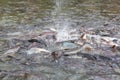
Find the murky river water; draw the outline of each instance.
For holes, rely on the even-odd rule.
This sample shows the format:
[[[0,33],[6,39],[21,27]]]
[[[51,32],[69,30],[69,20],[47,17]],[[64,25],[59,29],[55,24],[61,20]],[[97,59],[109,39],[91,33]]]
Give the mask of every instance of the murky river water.
[[[0,26],[1,31],[8,31],[13,29],[11,28],[21,28],[18,30],[25,29],[27,30],[32,28],[33,29],[41,27],[45,27],[58,26],[59,23],[59,26],[64,27],[65,25],[72,26],[76,26],[95,27],[99,27],[103,24],[108,21],[108,22],[114,18],[118,18],[116,19],[119,20],[120,10],[120,1],[118,0],[51,0],[53,1],[49,0],[20,0],[22,1],[17,0],[13,0],[9,1],[10,0],[1,0],[0,3]],[[119,24],[119,21],[118,23],[115,24]]]
[[[56,29],[59,30],[66,28],[76,28],[81,27],[86,29],[89,28],[96,28],[98,29],[102,27],[106,27],[111,28],[109,27],[114,27],[118,28],[118,31],[114,32],[114,35],[120,34],[120,7],[120,0],[0,0],[0,54],[2,54],[7,50],[6,45],[3,45],[6,43],[6,39],[8,39],[9,35],[15,35],[20,34],[19,32],[29,33],[29,32],[33,33],[36,31],[40,32],[43,28],[47,28],[51,27]],[[27,78],[27,80],[79,80],[106,80],[102,78],[104,77],[105,76],[100,77],[98,76],[92,77],[89,79],[89,77],[85,75],[85,69],[83,65],[80,63],[84,63],[89,64],[89,62],[86,62],[79,60],[74,59],[72,64],[71,61],[66,59],[66,64],[68,60],[68,66],[67,64],[61,67],[61,65],[56,67],[57,66],[53,67],[54,63],[46,65],[47,61],[44,65],[43,63],[42,66],[38,67],[40,65],[34,66],[34,64],[29,64],[32,66],[34,75],[28,74],[29,78]],[[0,69],[5,70],[3,71],[8,70],[8,73],[4,75],[0,76],[1,79],[8,80],[26,80],[26,79],[23,79],[27,76],[22,76],[23,72],[22,74],[22,72],[15,74],[18,76],[11,79],[11,75],[8,75],[13,71],[16,70],[12,67],[16,65],[16,64],[11,65],[3,64],[1,61],[0,65],[7,66],[7,67],[3,68],[4,67],[0,67]],[[16,67],[16,69],[24,70],[24,65]],[[31,69],[29,66],[27,71],[25,68],[25,71],[29,73]],[[117,75],[117,78],[110,79],[113,80],[118,80],[120,79]],[[86,64],[86,68],[89,68],[95,70],[87,65]],[[8,66],[12,70],[11,72],[9,71]],[[77,68],[76,65],[80,67],[77,69],[74,68]],[[3,78],[3,77],[7,75],[7,77]],[[94,67],[96,67],[97,68],[98,67],[94,65]],[[23,77],[21,79],[20,76],[21,76]],[[14,33],[15,31],[15,34],[11,34]],[[120,38],[120,35],[119,37],[116,38]],[[41,70],[40,71],[40,72],[37,71]],[[110,80],[109,77],[108,80]],[[39,76],[37,75],[40,74]]]
[[[58,28],[59,31],[60,27],[62,29],[67,27],[71,27],[78,28],[76,27],[91,28],[96,28],[105,27],[103,26],[107,24],[107,27],[115,27],[119,29],[120,21],[120,1],[118,0],[20,0],[22,1],[16,0],[10,0],[12,1],[6,0],[1,0],[0,3],[0,36],[2,40],[0,41],[3,41],[2,37],[6,37],[5,35],[10,33],[10,35],[14,32],[25,32],[27,33],[37,31],[42,31],[40,30],[46,27],[51,27]],[[119,34],[119,30],[118,29],[117,34]]]

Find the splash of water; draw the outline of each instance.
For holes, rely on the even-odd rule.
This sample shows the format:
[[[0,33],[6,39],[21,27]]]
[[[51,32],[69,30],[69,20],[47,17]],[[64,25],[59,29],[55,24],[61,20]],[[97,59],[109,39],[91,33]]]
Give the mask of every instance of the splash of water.
[[[71,18],[67,17],[67,14],[63,13],[63,8],[66,6],[64,5],[66,2],[66,0],[55,0],[55,4],[54,9],[52,12],[53,20],[55,28],[57,31],[57,41],[59,42],[60,41],[64,41],[68,40],[77,39],[77,37],[73,37],[73,35],[70,35],[71,28],[70,30],[71,22]]]

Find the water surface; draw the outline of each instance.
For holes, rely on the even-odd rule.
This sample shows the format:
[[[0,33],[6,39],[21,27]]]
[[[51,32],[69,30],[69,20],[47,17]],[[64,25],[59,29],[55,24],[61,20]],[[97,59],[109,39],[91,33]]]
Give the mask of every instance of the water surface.
[[[99,29],[107,28],[107,29],[116,28],[109,34],[111,37],[115,37],[120,38],[119,33],[120,35],[120,0],[0,0],[0,54],[2,54],[8,50],[9,50],[8,45],[7,43],[11,40],[11,36],[13,38],[14,35],[21,35],[22,33],[26,34],[30,33],[41,32],[45,27],[51,28],[49,27],[56,28],[60,33],[60,31],[64,31],[66,32],[70,30],[68,29],[76,29],[80,30],[84,28],[86,31],[89,27],[91,29],[95,28],[95,32],[98,36],[99,34]],[[6,75],[0,75],[0,79],[7,75],[8,76],[3,79],[5,80],[9,79],[10,80],[26,80],[26,73],[28,73],[28,80],[63,80],[82,80],[80,79],[87,80],[106,80],[102,77],[106,78],[106,75],[108,80],[119,80],[120,78],[112,73],[113,79],[109,76],[109,72],[112,72],[110,67],[105,63],[104,61],[101,68],[101,63],[94,64],[97,62],[92,61],[94,62],[85,59],[79,58],[81,59],[74,59],[66,58],[62,60],[61,61],[59,66],[59,63],[50,62],[50,60],[48,60],[44,59],[37,62],[41,64],[38,64],[34,63],[34,59],[30,64],[25,64],[24,65],[25,61],[22,55],[18,59],[19,61],[14,60],[14,59],[9,62],[11,62],[10,64],[6,62],[5,63],[1,62],[0,63],[0,70]],[[107,73],[101,77],[94,74],[92,75],[94,76],[88,75],[92,72],[90,71],[95,72],[96,69],[98,72]],[[36,56],[35,60],[39,60],[40,56]],[[72,45],[68,43],[64,43],[65,45],[67,44],[67,47]],[[25,71],[25,76],[20,77],[22,73],[22,76]],[[87,70],[90,73],[86,74]],[[23,62],[22,65],[18,63]],[[12,74],[12,70],[13,72],[15,74]],[[63,33],[60,34],[64,35]],[[40,77],[37,76],[39,75]]]

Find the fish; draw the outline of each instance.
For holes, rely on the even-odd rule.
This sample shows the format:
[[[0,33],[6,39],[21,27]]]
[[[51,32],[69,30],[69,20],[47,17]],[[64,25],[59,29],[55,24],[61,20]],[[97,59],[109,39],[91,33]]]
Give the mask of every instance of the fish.
[[[28,55],[40,53],[45,52],[45,53],[49,53],[51,52],[47,50],[42,48],[31,48],[31,49],[27,51],[27,53]]]
[[[87,39],[86,34],[84,32],[81,36],[82,39],[85,40]]]
[[[15,57],[15,54],[19,51],[20,47],[15,47],[17,48],[10,49],[3,54],[2,57],[4,56],[5,57],[9,56],[14,57]]]

